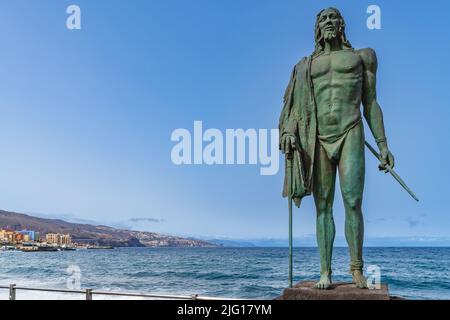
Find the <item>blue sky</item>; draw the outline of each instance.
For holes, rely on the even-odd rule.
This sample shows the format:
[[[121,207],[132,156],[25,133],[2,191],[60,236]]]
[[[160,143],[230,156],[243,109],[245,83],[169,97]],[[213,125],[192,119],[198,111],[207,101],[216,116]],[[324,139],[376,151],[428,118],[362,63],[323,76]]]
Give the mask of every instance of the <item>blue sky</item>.
[[[287,236],[287,202],[281,198],[282,170],[276,176],[260,176],[258,166],[175,166],[170,160],[172,130],[179,128],[192,129],[194,120],[202,120],[205,128],[276,128],[283,95],[293,64],[313,50],[313,30],[315,15],[320,9],[331,5],[340,8],[347,22],[347,36],[355,48],[372,47],[377,51],[379,61],[378,96],[385,115],[385,124],[391,150],[396,157],[398,172],[422,200],[415,203],[391,177],[378,172],[376,162],[368,152],[364,205],[367,237],[428,237],[449,238],[450,220],[446,203],[450,171],[449,133],[450,99],[448,87],[450,75],[448,28],[450,5],[449,1],[272,1],[178,0],[126,1],[0,0],[0,177],[0,209],[65,218],[75,221],[87,221],[186,236],[245,238],[282,238]],[[295,213],[295,236],[307,236],[315,233],[315,211],[311,197]],[[71,4],[80,5],[82,12],[82,30],[70,31],[66,28],[66,8]],[[367,8],[371,4],[380,5],[382,15],[382,30],[370,30],[366,28]],[[337,189],[335,211],[338,236],[343,236],[343,205]],[[366,129],[368,141],[374,140]]]

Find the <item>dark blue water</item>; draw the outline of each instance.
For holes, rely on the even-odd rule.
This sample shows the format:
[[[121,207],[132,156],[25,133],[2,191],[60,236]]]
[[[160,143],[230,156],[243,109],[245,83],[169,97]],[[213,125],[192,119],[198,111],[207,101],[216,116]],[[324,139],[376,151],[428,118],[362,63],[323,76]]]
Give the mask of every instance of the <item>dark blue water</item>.
[[[191,294],[235,298],[251,298],[272,299],[279,295],[287,284],[288,262],[288,248],[280,248],[124,248],[104,251],[84,250],[71,252],[35,253],[11,252],[0,252],[0,285],[8,285],[12,283],[22,286],[35,286],[55,288],[65,288],[74,276],[73,270],[80,270],[80,288],[92,288],[102,290],[176,294]],[[365,248],[365,264],[380,266],[382,282],[388,282],[391,294],[413,299],[450,299],[450,248]],[[298,248],[294,250],[295,262],[295,280],[317,279],[319,267],[317,248]],[[349,260],[347,248],[335,248],[333,260],[333,273],[335,281],[351,281],[348,271]],[[27,293],[18,293],[18,298],[56,298],[47,294]],[[0,290],[0,299],[7,299],[7,290]]]

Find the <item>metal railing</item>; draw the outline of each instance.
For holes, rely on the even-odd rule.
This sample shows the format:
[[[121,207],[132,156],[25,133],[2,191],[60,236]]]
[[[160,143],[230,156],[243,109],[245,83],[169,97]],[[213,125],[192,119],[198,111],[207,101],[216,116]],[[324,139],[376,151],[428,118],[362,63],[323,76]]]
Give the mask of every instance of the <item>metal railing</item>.
[[[128,292],[121,292],[99,291],[91,289],[78,290],[76,289],[59,289],[47,288],[25,287],[21,287],[14,284],[7,286],[0,286],[0,289],[4,289],[9,290],[9,300],[16,300],[16,294],[18,290],[25,291],[43,292],[47,292],[69,294],[80,294],[85,296],[85,300],[93,300],[93,295],[100,296],[130,297],[139,298],[157,299],[170,300],[238,300],[240,299],[235,299],[219,297],[212,297],[197,295],[187,295],[153,294],[136,293]]]

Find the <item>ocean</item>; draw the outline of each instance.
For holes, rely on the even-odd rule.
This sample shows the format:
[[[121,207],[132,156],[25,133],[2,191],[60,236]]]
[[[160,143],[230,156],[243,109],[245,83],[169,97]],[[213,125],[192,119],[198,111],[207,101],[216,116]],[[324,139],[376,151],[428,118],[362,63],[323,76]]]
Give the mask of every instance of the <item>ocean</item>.
[[[186,295],[196,294],[206,296],[252,299],[275,299],[287,285],[288,265],[288,248],[223,248],[119,248],[112,250],[88,250],[28,253],[17,251],[0,251],[0,286],[8,286],[13,283],[19,286],[58,288],[78,287],[106,291],[125,291],[151,293]],[[391,295],[412,299],[450,299],[450,248],[370,248],[365,248],[364,257],[366,266],[373,265],[379,267],[382,282],[388,283]],[[319,267],[318,248],[294,248],[294,273],[295,281],[317,279]],[[334,249],[333,264],[333,281],[351,281],[348,271],[349,257],[347,248],[338,247]],[[17,299],[83,299],[83,295],[23,291],[17,290]],[[8,299],[8,290],[0,288],[0,299]]]

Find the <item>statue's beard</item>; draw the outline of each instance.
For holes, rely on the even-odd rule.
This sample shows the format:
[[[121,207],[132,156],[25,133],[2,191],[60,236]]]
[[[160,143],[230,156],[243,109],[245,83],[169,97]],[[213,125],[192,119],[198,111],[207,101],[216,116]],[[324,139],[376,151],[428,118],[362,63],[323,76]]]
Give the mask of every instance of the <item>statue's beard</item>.
[[[336,30],[332,30],[334,31],[325,31],[324,33],[324,37],[323,35],[324,40],[328,42],[332,41],[337,38],[338,35]]]

